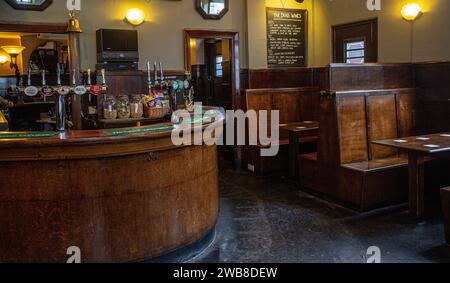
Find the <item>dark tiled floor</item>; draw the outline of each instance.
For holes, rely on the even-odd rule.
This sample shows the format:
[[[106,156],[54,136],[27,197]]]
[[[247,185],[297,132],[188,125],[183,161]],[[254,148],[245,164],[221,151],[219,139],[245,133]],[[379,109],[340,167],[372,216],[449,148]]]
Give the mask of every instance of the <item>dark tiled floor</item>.
[[[220,217],[216,230],[216,237],[212,245],[199,255],[192,262],[275,263],[283,262],[294,263],[361,263],[365,262],[367,249],[371,246],[380,247],[382,255],[382,262],[400,262],[405,263],[428,262],[450,262],[450,248],[444,245],[444,238],[442,222],[438,208],[430,214],[424,223],[418,224],[410,220],[405,211],[390,212],[363,217],[353,212],[298,191],[296,185],[282,176],[258,177],[249,173],[233,171],[229,166],[223,165],[220,171],[221,210]]]

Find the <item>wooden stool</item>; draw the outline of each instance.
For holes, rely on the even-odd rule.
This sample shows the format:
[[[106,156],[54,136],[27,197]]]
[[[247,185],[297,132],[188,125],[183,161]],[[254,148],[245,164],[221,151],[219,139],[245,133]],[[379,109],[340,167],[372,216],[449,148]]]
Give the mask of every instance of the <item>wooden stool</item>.
[[[450,244],[450,187],[445,188],[441,189],[441,194],[442,208],[444,217],[444,221],[446,237],[446,241],[449,246]]]

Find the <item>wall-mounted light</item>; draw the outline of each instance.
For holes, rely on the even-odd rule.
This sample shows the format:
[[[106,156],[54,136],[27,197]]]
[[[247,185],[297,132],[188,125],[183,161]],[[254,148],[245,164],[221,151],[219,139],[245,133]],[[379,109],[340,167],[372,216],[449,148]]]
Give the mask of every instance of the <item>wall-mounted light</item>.
[[[8,58],[6,56],[0,55],[0,65],[2,65],[8,62]]]
[[[145,20],[145,15],[143,11],[139,9],[135,8],[131,9],[130,9],[127,11],[125,19],[131,24],[136,26],[142,24]]]
[[[410,3],[403,6],[401,12],[403,18],[408,21],[414,21],[419,16],[422,11],[422,9],[420,5],[415,3]]]
[[[17,59],[18,57],[26,48],[22,46],[1,46],[0,48],[4,50],[11,58],[10,68],[15,70],[16,79],[17,79],[16,83],[17,87],[19,85],[20,77],[20,73],[19,68],[17,64]]]

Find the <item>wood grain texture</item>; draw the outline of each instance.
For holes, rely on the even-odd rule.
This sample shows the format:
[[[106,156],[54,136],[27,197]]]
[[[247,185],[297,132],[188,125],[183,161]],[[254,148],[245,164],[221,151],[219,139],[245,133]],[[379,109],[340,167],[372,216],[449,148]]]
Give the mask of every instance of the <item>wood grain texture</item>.
[[[414,86],[414,70],[412,64],[368,64],[360,65],[332,64],[330,67],[330,90],[339,91],[364,90],[395,89],[393,88],[408,88]]]
[[[302,121],[317,121],[319,109],[319,105],[320,93],[318,88],[310,87],[303,87],[301,88],[256,89],[250,89],[243,91],[243,103],[245,110],[253,110],[257,111],[264,110],[268,111],[269,121],[269,127],[271,122],[270,110],[279,110],[280,120],[280,124],[287,124]],[[245,164],[250,164],[254,166],[256,171],[261,174],[282,170],[287,168],[288,161],[287,154],[281,154],[275,158],[260,158],[260,148],[252,146],[245,146],[244,151],[244,158]],[[280,142],[287,146],[289,135],[287,131],[280,131]],[[270,135],[270,126],[268,132]],[[268,162],[267,165],[262,163]],[[287,150],[282,150],[283,153]]]
[[[74,245],[81,248],[83,262],[128,262],[153,258],[192,243],[208,233],[215,225],[218,215],[217,147],[197,146],[180,148],[162,149],[147,147],[147,152],[134,154],[117,154],[100,158],[59,159],[51,160],[16,161],[1,162],[0,178],[3,180],[0,186],[0,254],[0,262],[65,262],[67,248]],[[132,142],[127,147],[135,146]],[[154,154],[149,158],[149,151]]]
[[[396,109],[395,94],[385,94],[381,95],[367,96],[366,101],[367,121],[369,148],[369,159],[380,159],[389,157],[398,154],[397,150],[391,148],[381,147],[370,143],[370,141],[381,139],[396,138],[398,134],[397,123],[397,114]]]
[[[343,164],[359,161],[368,160],[367,135],[365,104],[365,96],[350,96],[348,97],[339,97],[337,100],[339,130],[340,142],[340,162]]]

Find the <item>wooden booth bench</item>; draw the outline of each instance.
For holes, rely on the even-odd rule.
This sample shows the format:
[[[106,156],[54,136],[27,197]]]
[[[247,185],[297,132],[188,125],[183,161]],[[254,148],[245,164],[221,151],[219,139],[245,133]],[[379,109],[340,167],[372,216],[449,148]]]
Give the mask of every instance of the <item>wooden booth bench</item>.
[[[268,111],[269,123],[268,131],[270,137],[271,130],[270,125],[271,118],[270,111],[275,110],[279,110],[280,120],[280,124],[285,124],[302,121],[316,121],[318,117],[318,113],[320,94],[319,88],[311,87],[302,87],[298,88],[284,88],[262,89],[247,89],[244,93],[244,107],[246,111],[251,110],[259,111],[264,110]],[[278,155],[273,157],[263,157],[259,154],[264,145],[249,145],[245,146],[244,155],[244,163],[247,168],[252,171],[259,174],[264,174],[288,169],[288,164],[289,138],[288,133],[284,131],[280,131],[280,137],[279,142],[280,150]],[[305,152],[316,151],[317,134],[310,137],[301,138],[299,142],[304,144]]]
[[[371,91],[323,92],[320,103],[320,111],[319,148],[318,152],[299,156],[299,173],[303,186],[337,199],[361,211],[396,203],[406,200],[408,190],[407,181],[407,170],[408,162],[406,157],[396,150],[371,144],[374,140],[395,138],[410,135],[418,130],[421,113],[418,109],[419,101],[414,88],[392,89]]]

